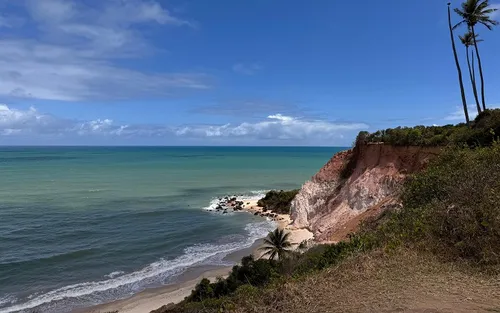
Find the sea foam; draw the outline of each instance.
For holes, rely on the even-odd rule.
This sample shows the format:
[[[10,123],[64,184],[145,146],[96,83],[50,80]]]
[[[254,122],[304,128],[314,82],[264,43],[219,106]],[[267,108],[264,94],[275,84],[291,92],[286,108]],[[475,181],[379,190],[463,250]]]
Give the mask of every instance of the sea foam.
[[[227,195],[228,198],[232,198],[235,197],[237,201],[245,201],[249,200],[252,201],[259,200],[264,197],[267,191],[263,190],[257,190],[255,191],[251,191],[247,194],[243,195],[238,195],[234,196],[230,195]],[[221,203],[221,199],[225,197],[216,197],[211,200],[208,206],[204,207],[203,210],[210,211],[216,211],[217,206]]]
[[[16,301],[8,295],[0,299],[0,305],[12,305],[0,309],[0,313],[6,313],[15,312],[37,308],[44,312],[58,312],[65,311],[69,308],[83,307],[103,303],[130,296],[145,289],[150,286],[164,283],[181,274],[189,267],[199,265],[230,265],[222,262],[223,258],[232,252],[250,247],[256,240],[265,236],[276,227],[272,221],[265,221],[247,224],[245,228],[247,235],[243,240],[222,244],[201,244],[188,247],[181,256],[170,260],[160,259],[137,271],[129,273],[115,272],[106,275],[109,279],[98,281],[93,281],[70,285],[38,295],[34,295],[27,301],[23,303],[13,303]],[[241,199],[248,199],[246,196]]]

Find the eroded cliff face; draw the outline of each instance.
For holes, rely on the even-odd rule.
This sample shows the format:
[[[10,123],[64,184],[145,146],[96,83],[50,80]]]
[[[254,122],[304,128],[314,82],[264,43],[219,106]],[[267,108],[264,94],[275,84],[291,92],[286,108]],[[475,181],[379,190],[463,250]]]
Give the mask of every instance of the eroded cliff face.
[[[337,154],[309,181],[305,183],[292,203],[292,227],[308,229],[314,233],[316,239],[320,241],[334,241],[339,240],[359,224],[360,220],[369,215],[377,213],[389,207],[398,206],[397,193],[406,175],[421,170],[428,162],[432,158],[439,154],[440,148],[436,147],[398,147],[382,144],[359,144],[354,148]],[[343,168],[348,162],[351,167],[349,178],[342,177]]]

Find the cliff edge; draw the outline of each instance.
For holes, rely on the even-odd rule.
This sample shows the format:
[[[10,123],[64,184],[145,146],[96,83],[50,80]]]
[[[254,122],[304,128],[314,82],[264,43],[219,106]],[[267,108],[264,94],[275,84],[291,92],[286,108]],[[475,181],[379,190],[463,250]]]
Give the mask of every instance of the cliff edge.
[[[397,195],[399,188],[407,175],[418,171],[425,167],[428,162],[440,152],[441,147],[397,146],[382,144],[371,144],[359,143],[352,149],[336,153],[311,180],[306,182],[292,202],[291,208],[292,228],[307,228],[313,233],[317,241],[339,241],[356,229],[360,221],[370,216],[375,215],[388,208],[400,206]]]

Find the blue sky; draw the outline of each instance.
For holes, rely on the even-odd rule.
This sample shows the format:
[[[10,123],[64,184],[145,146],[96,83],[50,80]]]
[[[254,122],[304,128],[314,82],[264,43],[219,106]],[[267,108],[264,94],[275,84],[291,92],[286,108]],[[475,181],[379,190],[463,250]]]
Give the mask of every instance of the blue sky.
[[[354,5],[351,1],[213,0],[0,0],[0,144],[147,145],[350,145],[357,132],[401,125],[457,123],[462,121],[459,92],[447,27],[446,1],[359,1]],[[489,31],[480,28],[482,58],[485,70],[487,101],[491,107],[500,105],[499,47],[499,30]],[[500,2],[491,2],[498,8]]]

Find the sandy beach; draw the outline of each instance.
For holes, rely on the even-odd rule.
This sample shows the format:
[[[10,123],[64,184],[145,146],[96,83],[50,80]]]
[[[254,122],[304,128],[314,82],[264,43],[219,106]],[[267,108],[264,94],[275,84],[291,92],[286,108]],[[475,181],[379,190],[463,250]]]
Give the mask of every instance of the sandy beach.
[[[194,279],[182,283],[170,285],[168,286],[148,289],[124,300],[120,300],[105,304],[92,307],[90,309],[78,310],[74,313],[96,313],[113,312],[117,311],[120,313],[147,313],[168,304],[181,302],[185,297],[190,295],[191,292],[199,281],[204,278],[214,281],[219,277],[227,277],[233,267],[225,267],[214,270],[204,272],[203,274]]]
[[[148,289],[129,298],[76,311],[73,313],[96,313],[113,312],[117,311],[120,313],[146,313],[159,308],[164,305],[173,304],[181,302],[185,297],[189,295],[199,281],[204,278],[214,281],[219,277],[227,277],[233,267],[224,267],[205,271],[196,277],[195,269],[185,274],[184,282],[161,287]],[[291,222],[290,214],[277,214],[272,220],[276,222],[278,228],[287,230],[290,234],[290,240],[295,250],[303,241],[313,240],[313,234],[306,229],[296,229],[290,226]],[[237,262],[244,256],[252,253],[255,258],[260,258],[261,254],[259,248],[262,244],[262,240],[258,240],[251,248],[242,250],[229,255],[227,258]],[[258,206],[257,200],[241,200],[244,202],[242,214],[246,213],[260,215],[265,214],[262,207]]]

